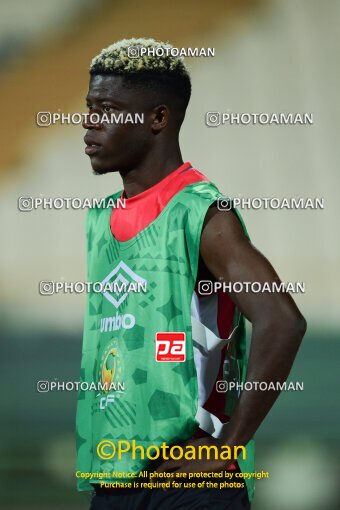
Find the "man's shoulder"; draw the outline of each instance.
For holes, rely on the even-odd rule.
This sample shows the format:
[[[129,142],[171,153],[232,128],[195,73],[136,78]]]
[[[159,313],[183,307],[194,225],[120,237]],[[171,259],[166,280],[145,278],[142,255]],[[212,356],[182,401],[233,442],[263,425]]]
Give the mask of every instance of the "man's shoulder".
[[[216,199],[222,196],[222,194],[216,185],[212,181],[206,180],[200,180],[187,185],[182,191],[183,191],[184,200],[188,200],[190,196],[194,201],[204,201],[216,198]]]

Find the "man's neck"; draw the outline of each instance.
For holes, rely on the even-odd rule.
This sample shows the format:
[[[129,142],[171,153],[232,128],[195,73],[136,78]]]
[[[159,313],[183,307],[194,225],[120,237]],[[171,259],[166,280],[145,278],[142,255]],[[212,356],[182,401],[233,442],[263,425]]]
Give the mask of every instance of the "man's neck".
[[[182,156],[178,147],[178,150],[169,157],[158,157],[152,156],[143,161],[139,166],[132,169],[125,174],[121,174],[125,193],[127,198],[130,198],[141,193],[159,182],[183,164]]]

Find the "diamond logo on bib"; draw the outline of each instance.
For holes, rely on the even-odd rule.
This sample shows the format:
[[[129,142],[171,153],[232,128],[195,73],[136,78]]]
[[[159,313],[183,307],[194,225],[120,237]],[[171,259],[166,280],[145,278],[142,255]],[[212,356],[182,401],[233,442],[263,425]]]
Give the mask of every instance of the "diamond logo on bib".
[[[118,308],[125,300],[131,292],[146,292],[147,281],[138,275],[122,261],[107,275],[107,277],[101,282],[102,286],[102,292],[105,298],[113,304],[115,308]]]

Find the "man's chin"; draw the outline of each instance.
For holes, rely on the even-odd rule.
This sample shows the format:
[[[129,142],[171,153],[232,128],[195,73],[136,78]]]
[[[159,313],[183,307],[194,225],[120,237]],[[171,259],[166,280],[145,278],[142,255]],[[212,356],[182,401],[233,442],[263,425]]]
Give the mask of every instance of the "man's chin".
[[[114,172],[119,171],[111,167],[104,168],[106,167],[97,164],[91,163],[92,168],[94,176],[95,175],[102,175]]]
[[[93,174],[96,175],[102,175],[112,172],[112,170],[106,169],[94,169],[93,167]]]

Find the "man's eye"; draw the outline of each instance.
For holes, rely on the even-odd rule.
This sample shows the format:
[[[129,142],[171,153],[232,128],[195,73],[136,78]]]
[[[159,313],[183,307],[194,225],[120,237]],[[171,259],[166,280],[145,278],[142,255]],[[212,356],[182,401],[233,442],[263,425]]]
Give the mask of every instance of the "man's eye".
[[[111,107],[106,105],[107,106],[103,106],[103,108],[104,112],[108,113],[109,111],[110,113]]]

